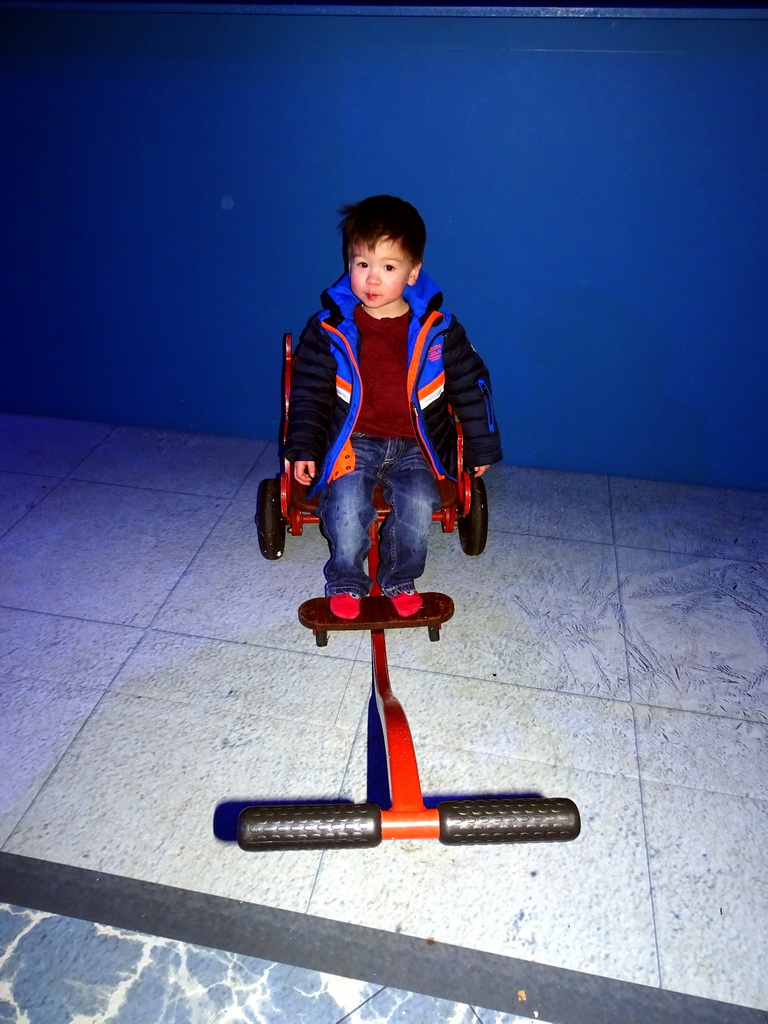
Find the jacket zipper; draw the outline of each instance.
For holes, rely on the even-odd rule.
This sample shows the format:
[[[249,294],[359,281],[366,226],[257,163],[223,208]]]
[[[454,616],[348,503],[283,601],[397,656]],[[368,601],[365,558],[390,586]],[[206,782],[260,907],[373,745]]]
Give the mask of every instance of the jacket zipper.
[[[485,380],[479,378],[478,385],[485,401],[488,424],[489,429],[491,432],[495,431],[495,420],[491,396],[489,388]]]
[[[413,423],[416,433],[416,437],[423,454],[431,466],[435,476],[439,479],[445,479],[445,473],[441,472],[437,466],[424,437],[418,414],[418,409],[415,401],[411,400],[411,414]]]

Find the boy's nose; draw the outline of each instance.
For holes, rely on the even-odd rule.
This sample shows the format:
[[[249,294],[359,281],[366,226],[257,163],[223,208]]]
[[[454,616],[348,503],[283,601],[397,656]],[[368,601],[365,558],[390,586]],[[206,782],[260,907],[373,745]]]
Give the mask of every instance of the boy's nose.
[[[379,275],[377,271],[371,268],[368,273],[367,280],[372,283],[378,283],[379,279]]]

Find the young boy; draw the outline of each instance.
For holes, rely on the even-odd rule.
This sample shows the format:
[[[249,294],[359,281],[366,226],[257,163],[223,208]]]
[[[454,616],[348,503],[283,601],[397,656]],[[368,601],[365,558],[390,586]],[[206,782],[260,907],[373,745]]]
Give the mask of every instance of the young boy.
[[[348,272],[321,297],[325,308],[310,320],[301,337],[292,372],[285,458],[293,463],[295,479],[320,493],[318,511],[331,553],[324,570],[332,613],[349,620],[359,615],[360,600],[373,586],[364,565],[369,546],[368,530],[376,515],[372,502],[374,487],[380,482],[392,511],[382,526],[378,582],[400,616],[412,616],[423,604],[414,582],[424,571],[432,512],[440,506],[435,477],[456,477],[456,432],[450,409],[457,415],[464,432],[464,462],[479,476],[502,457],[487,369],[454,316],[443,309],[441,291],[421,268],[426,238],[424,222],[412,204],[384,194],[342,209],[341,229]]]

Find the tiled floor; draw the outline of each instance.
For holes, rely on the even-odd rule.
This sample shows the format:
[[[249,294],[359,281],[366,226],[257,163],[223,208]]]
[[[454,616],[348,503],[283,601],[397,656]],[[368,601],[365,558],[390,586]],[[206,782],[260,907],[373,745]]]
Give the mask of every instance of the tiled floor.
[[[454,536],[435,530],[423,588],[452,594],[457,610],[435,645],[415,629],[389,635],[392,684],[409,715],[426,795],[540,794],[574,798],[584,820],[581,837],[570,844],[457,847],[413,839],[368,850],[247,854],[213,834],[217,808],[245,800],[366,799],[366,742],[370,657],[363,633],[336,634],[320,649],[295,617],[299,601],[321,593],[325,545],[317,529],[290,539],[283,559],[268,563],[258,553],[253,522],[256,486],[277,469],[276,445],[267,442],[0,414],[0,706],[2,710],[1,855],[17,855],[411,937],[758,1010],[768,1010],[768,870],[765,852],[768,835],[768,495],[499,466],[488,475],[491,528],[486,554],[467,559]],[[264,992],[268,976],[328,1007],[306,1020],[514,1021],[517,1016],[438,999],[428,1012],[391,987],[315,974],[307,983],[259,960],[232,962],[219,952],[216,967],[183,975],[202,993],[217,970],[234,980],[224,1001]],[[179,985],[178,963],[190,964],[193,952],[91,924],[88,942],[108,941],[136,964],[161,962],[165,987]],[[44,943],[87,923],[6,906],[2,935],[9,951],[44,934]],[[128,1020],[102,990],[88,1021]],[[23,978],[16,952],[5,960],[0,986],[10,1007],[9,971]],[[184,1017],[178,1000],[160,1021],[211,1020],[210,1010]]]

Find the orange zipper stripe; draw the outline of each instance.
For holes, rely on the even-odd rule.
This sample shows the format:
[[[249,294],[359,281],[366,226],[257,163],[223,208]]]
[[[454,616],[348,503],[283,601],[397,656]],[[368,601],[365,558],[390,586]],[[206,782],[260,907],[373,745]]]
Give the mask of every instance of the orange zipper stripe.
[[[421,363],[421,357],[428,334],[434,324],[444,318],[442,313],[434,309],[419,332],[408,372],[408,394],[412,409],[412,416],[414,424],[423,453],[429,462],[437,479],[444,479],[444,474],[440,473],[431,455],[429,447],[426,442],[420,423],[416,405],[411,398],[415,387],[416,379]]]
[[[430,315],[425,323],[419,332],[408,372],[407,385],[409,398],[413,393],[419,368],[421,364],[421,357],[428,333],[436,321],[443,318],[443,314],[435,309]]]
[[[350,439],[355,427],[362,405],[363,396],[362,381],[356,359],[348,340],[339,330],[323,321],[321,326],[341,339],[348,353],[352,366],[357,368],[360,387],[360,400],[357,413],[348,436],[332,467],[328,477],[329,481],[334,480],[345,473],[352,471],[355,467],[355,458]],[[341,383],[345,390],[348,386],[351,400],[352,386],[342,381]],[[336,383],[339,387],[340,379],[337,374]]]

